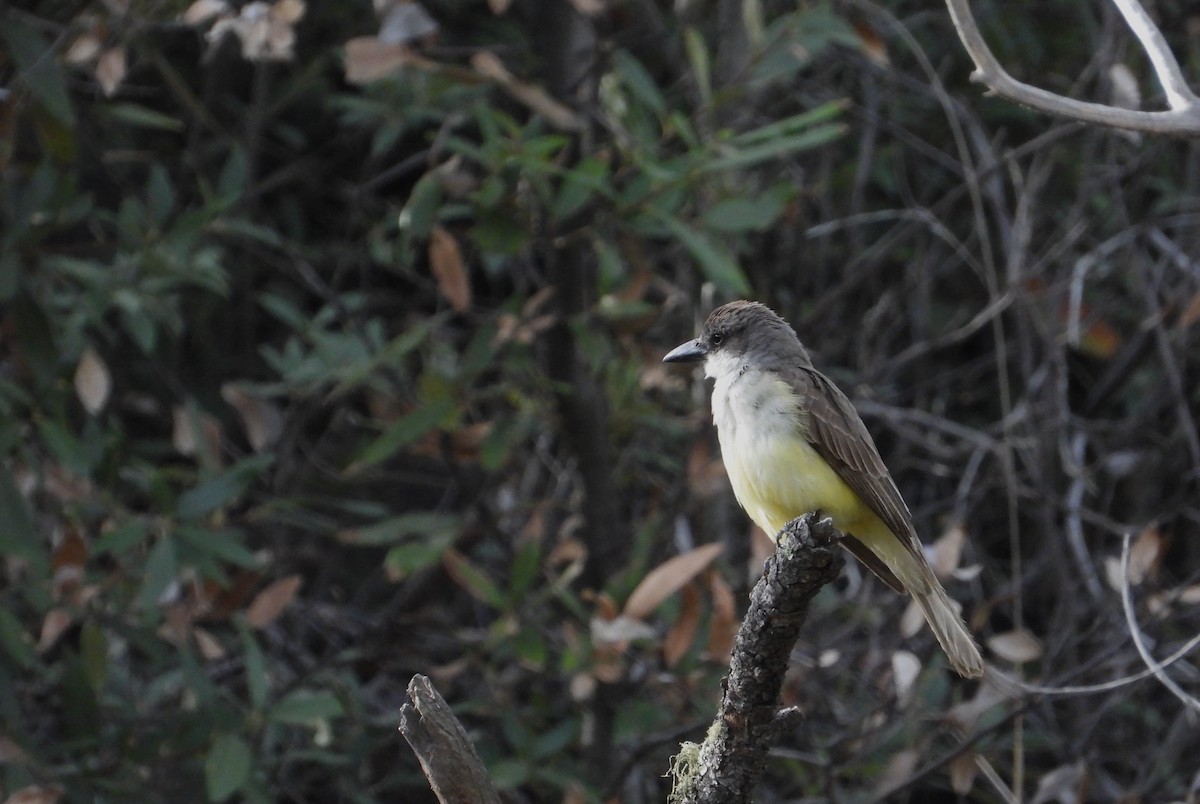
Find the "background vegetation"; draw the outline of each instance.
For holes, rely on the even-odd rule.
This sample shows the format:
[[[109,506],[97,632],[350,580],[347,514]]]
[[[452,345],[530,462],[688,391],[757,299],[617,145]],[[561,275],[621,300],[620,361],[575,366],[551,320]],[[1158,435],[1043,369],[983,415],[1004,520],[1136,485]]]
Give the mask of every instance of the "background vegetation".
[[[701,379],[658,363],[719,301],[750,295],[783,313],[864,413],[954,594],[997,668],[1052,686],[1108,682],[1143,670],[1120,605],[1119,537],[1135,534],[1131,579],[1140,628],[1162,659],[1200,629],[1199,469],[1200,155],[1193,142],[1135,136],[1050,119],[981,95],[941,4],[913,2],[430,2],[275,5],[106,0],[5,8],[0,14],[0,490],[0,790],[14,801],[431,801],[431,795],[395,725],[411,674],[429,674],[471,731],[495,779],[518,801],[663,801],[668,757],[712,717],[732,627],[764,553],[723,479]],[[842,586],[819,597],[785,694],[809,719],[778,748],[759,800],[1003,800],[1005,786],[1034,801],[1195,800],[1195,729],[1186,706],[1152,678],[1087,695],[1035,695],[959,682],[895,595],[851,566]],[[1064,93],[1108,102],[1129,76],[1149,89],[1147,66],[1108,3],[977,3],[994,48],[1017,75]],[[1191,76],[1200,63],[1196,16],[1186,3],[1159,2],[1154,10]],[[1194,693],[1198,670],[1187,656],[1166,671]]]

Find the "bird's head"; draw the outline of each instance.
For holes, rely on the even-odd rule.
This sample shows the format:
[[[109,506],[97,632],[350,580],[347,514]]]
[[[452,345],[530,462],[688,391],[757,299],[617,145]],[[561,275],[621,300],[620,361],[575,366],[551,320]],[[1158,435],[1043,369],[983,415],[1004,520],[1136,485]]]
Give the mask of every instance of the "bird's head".
[[[664,362],[705,362],[705,375],[715,379],[740,370],[747,366],[769,369],[783,364],[812,366],[808,356],[791,327],[771,309],[758,302],[740,300],[720,306],[708,316],[700,336],[677,347],[663,358]]]

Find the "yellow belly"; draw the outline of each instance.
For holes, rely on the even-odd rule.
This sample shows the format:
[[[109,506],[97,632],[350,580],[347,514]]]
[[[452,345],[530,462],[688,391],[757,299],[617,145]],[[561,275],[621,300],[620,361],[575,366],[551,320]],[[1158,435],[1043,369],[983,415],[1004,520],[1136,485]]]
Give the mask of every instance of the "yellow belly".
[[[865,517],[876,519],[853,490],[844,482],[807,441],[795,435],[775,433],[772,437],[737,438],[734,444],[721,437],[723,457],[737,500],[755,523],[773,539],[787,522],[806,513],[820,511],[832,518],[836,527],[845,532],[863,531]]]

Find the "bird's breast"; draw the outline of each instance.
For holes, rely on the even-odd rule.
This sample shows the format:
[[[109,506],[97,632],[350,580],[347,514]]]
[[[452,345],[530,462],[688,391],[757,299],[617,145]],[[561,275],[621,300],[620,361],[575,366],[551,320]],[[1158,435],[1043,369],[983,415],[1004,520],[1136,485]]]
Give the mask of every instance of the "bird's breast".
[[[808,425],[803,416],[800,400],[790,385],[771,372],[746,371],[718,378],[713,393],[713,412],[725,466],[737,499],[757,525],[772,537],[791,519],[819,509],[844,524],[857,516],[862,507],[857,497],[804,436]]]

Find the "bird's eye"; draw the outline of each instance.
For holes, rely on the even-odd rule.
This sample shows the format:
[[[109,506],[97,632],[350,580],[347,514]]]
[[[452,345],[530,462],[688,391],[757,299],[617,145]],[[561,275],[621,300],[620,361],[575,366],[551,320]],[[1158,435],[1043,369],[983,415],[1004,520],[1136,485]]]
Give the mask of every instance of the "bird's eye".
[[[713,333],[710,338],[712,344],[716,346],[720,345],[724,340],[724,335],[721,333]]]

